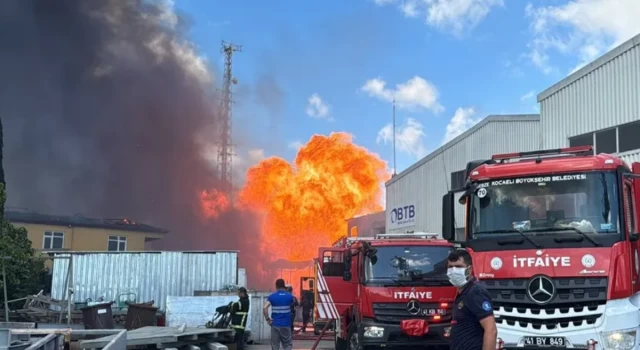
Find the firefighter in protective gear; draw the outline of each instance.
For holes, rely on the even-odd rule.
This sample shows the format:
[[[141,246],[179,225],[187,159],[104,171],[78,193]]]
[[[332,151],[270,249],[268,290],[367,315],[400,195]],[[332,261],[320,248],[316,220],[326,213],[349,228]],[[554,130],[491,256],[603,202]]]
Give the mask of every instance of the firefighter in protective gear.
[[[240,287],[238,291],[239,300],[231,304],[231,326],[235,331],[234,341],[236,342],[237,348],[239,350],[244,349],[244,336],[249,310],[250,304],[246,288]]]

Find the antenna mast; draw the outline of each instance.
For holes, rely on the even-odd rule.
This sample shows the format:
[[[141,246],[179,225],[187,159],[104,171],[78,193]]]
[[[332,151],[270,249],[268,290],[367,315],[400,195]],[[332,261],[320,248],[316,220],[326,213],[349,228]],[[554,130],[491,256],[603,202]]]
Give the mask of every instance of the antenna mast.
[[[393,100],[393,120],[392,124],[393,128],[393,170],[392,177],[393,177],[397,175],[396,168],[396,126],[395,105],[395,97]]]
[[[232,84],[237,84],[237,80],[232,76],[232,59],[234,52],[240,52],[243,47],[229,42],[222,41],[221,53],[223,53],[225,57],[223,82],[222,95],[220,104],[219,135],[219,145],[217,159],[218,172],[219,178],[222,182],[221,186],[221,190],[228,195],[231,196],[233,188],[232,163],[233,150],[232,135]]]

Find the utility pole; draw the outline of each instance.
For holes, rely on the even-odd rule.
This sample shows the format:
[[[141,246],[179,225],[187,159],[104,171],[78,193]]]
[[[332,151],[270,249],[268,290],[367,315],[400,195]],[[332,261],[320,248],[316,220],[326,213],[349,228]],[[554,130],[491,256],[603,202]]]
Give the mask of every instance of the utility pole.
[[[396,168],[396,125],[395,104],[395,98],[394,96],[393,103],[393,113],[392,111],[393,117],[393,123],[392,121],[393,129],[393,170],[392,177],[394,177],[397,175]]]
[[[232,84],[237,84],[237,79],[232,76],[232,60],[234,52],[240,52],[243,47],[229,42],[222,41],[221,52],[225,57],[222,96],[220,106],[220,116],[218,125],[219,131],[219,144],[217,162],[219,179],[221,180],[221,190],[231,198],[233,188],[232,161],[233,152],[232,133]]]
[[[5,264],[6,266],[6,261],[11,260],[11,257],[7,256],[3,257],[0,257],[0,260],[2,260],[3,292],[4,304],[5,318],[5,322],[10,322],[9,317],[9,303],[7,289],[7,280],[6,271]]]

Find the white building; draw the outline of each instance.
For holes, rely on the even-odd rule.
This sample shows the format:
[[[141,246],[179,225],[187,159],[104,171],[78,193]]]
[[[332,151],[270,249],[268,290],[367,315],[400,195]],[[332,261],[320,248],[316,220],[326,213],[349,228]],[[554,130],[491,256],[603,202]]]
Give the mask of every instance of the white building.
[[[352,237],[358,236],[359,237],[375,237],[376,234],[381,234],[385,233],[385,211],[382,211],[355,217],[347,220],[347,236]]]
[[[462,188],[464,180],[464,170],[469,160],[489,159],[493,154],[517,151],[527,151],[540,149],[539,115],[495,115],[487,117],[471,128],[394,177],[386,183],[386,228],[388,232],[397,232],[418,231],[440,233],[442,218],[441,214],[442,198],[449,190]],[[456,224],[462,226],[463,215],[461,211],[456,217]]]
[[[640,161],[640,34],[539,94],[541,116],[489,116],[475,126],[399,174],[386,183],[386,227],[389,232],[423,231],[440,233],[442,218],[441,212],[442,197],[448,190],[459,188],[462,184],[463,171],[468,161],[490,158],[494,154],[584,145],[593,145],[597,153],[617,153],[627,162]],[[461,228],[464,218],[463,213],[459,211],[456,215],[456,225]]]
[[[541,129],[544,148],[553,148],[584,145],[592,145],[597,153],[619,154],[627,163],[640,160],[640,34],[633,38],[539,94],[537,98],[541,108]]]

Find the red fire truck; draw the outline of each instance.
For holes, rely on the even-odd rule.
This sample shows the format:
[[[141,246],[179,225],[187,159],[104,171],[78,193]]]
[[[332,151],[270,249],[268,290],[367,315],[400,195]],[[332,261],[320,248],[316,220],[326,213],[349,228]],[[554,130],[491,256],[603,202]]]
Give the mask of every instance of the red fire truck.
[[[498,330],[499,343],[502,349],[537,349],[541,348],[594,349],[638,349],[638,331],[640,324],[639,236],[637,226],[640,216],[636,206],[640,200],[640,163],[633,163],[631,167],[615,156],[606,154],[594,155],[590,146],[495,155],[490,160],[471,162],[467,165],[467,181],[459,202],[465,205],[464,238],[458,240],[473,254],[475,275],[484,283],[492,295]],[[454,192],[443,197],[443,236],[450,241],[455,241]]]
[[[457,290],[449,283],[446,275],[448,254],[454,249],[453,244],[438,238],[438,234],[416,233],[402,234],[380,234],[373,238],[344,237],[331,247],[320,248],[317,266],[316,311],[316,322],[335,320],[336,350],[358,350],[366,347],[427,346],[433,349],[443,348],[448,349],[448,337],[450,332],[451,308]],[[424,319],[428,325],[420,335],[409,336],[401,326],[402,320]]]

